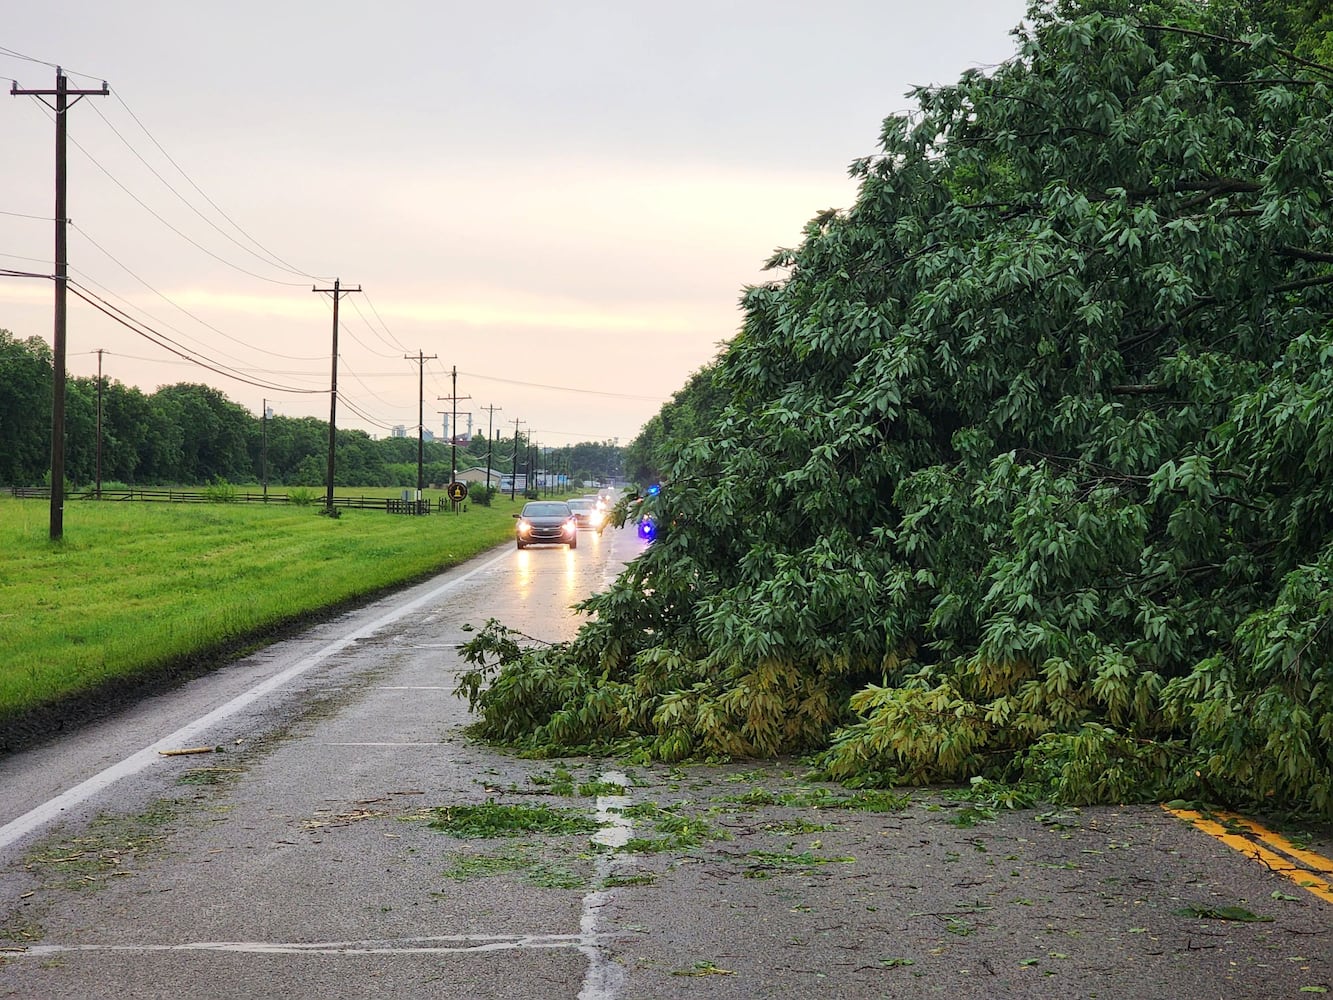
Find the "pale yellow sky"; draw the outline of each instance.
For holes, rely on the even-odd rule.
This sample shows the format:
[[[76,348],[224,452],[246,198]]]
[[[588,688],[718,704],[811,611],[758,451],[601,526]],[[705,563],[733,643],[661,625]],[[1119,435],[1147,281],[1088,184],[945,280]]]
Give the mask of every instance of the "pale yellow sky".
[[[328,417],[330,297],[310,290],[337,277],[364,290],[340,307],[340,390],[365,419],[342,407],[340,424],[383,436],[394,424],[417,425],[417,351],[428,355],[426,413],[442,409],[451,365],[476,407],[493,403],[551,440],[628,439],[738,329],[738,297],[776,247],[799,242],[802,224],[823,208],[848,206],[856,194],[845,168],[854,157],[873,152],[882,117],[907,108],[910,86],[954,81],[964,69],[1008,59],[1025,5],[1020,0],[765,2],[517,2],[498,9],[458,2],[229,4],[223,9],[135,0],[114,5],[72,0],[57,19],[35,7],[10,10],[0,28],[0,83],[50,88],[59,61],[77,88],[110,83],[112,97],[87,97],[70,111],[70,262],[73,276],[191,352],[247,373],[259,386],[224,378],[183,361],[73,300],[68,345],[71,374],[93,374],[99,347],[107,375],[148,390],[177,381],[206,381],[257,413],[264,398],[281,413]],[[7,96],[0,104],[0,268],[51,269],[53,128],[50,113],[32,98]],[[50,282],[0,277],[0,326],[20,336],[52,337]]]

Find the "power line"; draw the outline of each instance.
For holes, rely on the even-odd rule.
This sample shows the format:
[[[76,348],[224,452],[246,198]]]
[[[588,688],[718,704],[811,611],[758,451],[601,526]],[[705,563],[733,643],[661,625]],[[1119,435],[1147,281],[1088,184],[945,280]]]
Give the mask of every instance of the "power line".
[[[392,430],[395,425],[386,422],[382,419],[371,416],[366,413],[350,401],[350,399],[340,392],[337,397],[346,407],[363,420],[383,430]]]
[[[242,251],[269,266],[275,266],[291,274],[307,278],[313,277],[283,264],[278,264],[241,243],[205,215],[187,199],[151,164],[144,158],[106,116],[98,110],[98,115],[108,127],[126,147],[169,191],[206,224],[221,236]],[[298,284],[304,285],[304,280]]]
[[[294,356],[272,351],[246,343],[195,315],[150,284],[131,269],[90,236],[87,231],[76,224],[70,223],[71,227],[114,263],[146,288],[165,302],[206,328],[245,348],[285,360],[310,361],[319,359],[312,356]]]
[[[659,401],[664,397],[628,394],[534,383],[502,377],[460,372],[468,377],[520,386],[612,398],[648,401]]]
[[[199,344],[204,343],[197,338],[188,334],[145,309],[139,307],[126,298],[95,279],[92,278],[80,269],[71,268],[75,273],[80,275],[84,282],[94,285],[106,295],[117,300],[129,309],[133,310],[146,317],[154,323],[171,331],[181,337]],[[205,322],[187,311],[156,291],[153,287],[144,283],[147,288],[160,296],[169,304],[183,312],[192,319],[206,326],[226,339],[248,348],[250,345],[244,343]],[[222,357],[244,364],[241,358],[223,351],[218,351],[214,348],[215,352]],[[275,355],[290,360],[318,360],[314,357],[298,358],[293,358],[281,355]],[[182,349],[191,350],[182,344]],[[134,274],[127,269],[128,273],[137,278]],[[238,371],[245,370],[238,367]],[[304,373],[312,376],[312,373]],[[136,320],[137,323],[143,320]],[[115,261],[118,265],[120,261]]]
[[[67,283],[72,293],[112,320],[176,356],[224,377],[260,388],[297,394],[316,394],[326,391],[322,389],[306,389],[259,381],[211,360],[190,354],[187,349],[111,304],[78,282],[71,281]]]
[[[53,217],[40,216],[31,214],[0,210],[0,215],[46,222],[51,222],[55,221]]]
[[[157,140],[118,93],[114,90],[112,94],[125,110],[162,154],[201,197],[243,236],[266,254],[273,261],[279,264],[292,273],[301,274],[313,279],[326,280],[325,276],[312,275],[292,265],[268,249],[236,222],[202,190]]]
[[[225,266],[256,279],[276,284],[294,287],[303,287],[306,282],[293,282],[264,276],[234,263],[213,252],[182,231],[149,206],[118,179],[75,139],[68,140],[99,170],[137,204],[163,225],[192,246]]]
[[[367,303],[385,331],[394,342],[401,348],[403,344],[393,334],[386,323],[382,318],[378,310],[370,296],[367,293],[366,298]]]
[[[360,385],[365,392],[383,404],[392,408],[398,405],[385,399],[372,390],[355,371],[351,370],[344,357],[342,360],[342,368],[348,374]]]
[[[29,62],[55,69],[62,69],[58,64],[27,55],[0,45],[0,53],[20,60]],[[77,72],[66,68],[62,71],[68,76],[76,76],[88,79],[99,80],[106,79],[102,76]]]

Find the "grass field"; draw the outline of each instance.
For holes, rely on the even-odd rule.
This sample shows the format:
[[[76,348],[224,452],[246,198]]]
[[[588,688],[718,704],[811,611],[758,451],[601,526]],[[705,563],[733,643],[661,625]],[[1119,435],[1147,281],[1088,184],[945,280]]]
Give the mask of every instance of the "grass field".
[[[65,504],[62,541],[49,541],[49,503],[0,497],[0,730],[35,713],[235,648],[262,641],[263,635],[318,611],[444,569],[512,538],[514,505],[504,496],[491,508],[471,504],[466,513],[437,512],[421,518],[368,510],[345,510],[337,519],[318,515],[319,506],[77,502]]]

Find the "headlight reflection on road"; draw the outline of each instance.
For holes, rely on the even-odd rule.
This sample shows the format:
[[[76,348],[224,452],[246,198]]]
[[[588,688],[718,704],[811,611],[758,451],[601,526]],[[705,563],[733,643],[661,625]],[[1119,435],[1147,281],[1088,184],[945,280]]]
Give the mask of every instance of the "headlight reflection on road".
[[[577,554],[576,550],[566,548],[565,553],[564,573],[565,601],[566,606],[571,605],[578,599],[576,587],[577,583]]]
[[[515,575],[515,586],[520,597],[527,597],[532,589],[534,570],[533,560],[534,554],[532,549],[520,549],[517,553],[517,563]]]

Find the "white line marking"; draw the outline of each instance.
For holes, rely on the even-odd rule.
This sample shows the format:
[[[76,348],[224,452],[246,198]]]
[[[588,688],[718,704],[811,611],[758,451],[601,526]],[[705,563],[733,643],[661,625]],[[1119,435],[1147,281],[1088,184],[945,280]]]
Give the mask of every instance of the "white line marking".
[[[395,686],[381,685],[376,687],[377,690],[410,691],[448,691],[452,689],[447,686]]]
[[[188,942],[177,944],[106,945],[102,944],[68,945],[31,945],[0,949],[4,957],[44,957],[81,952],[158,953],[202,951],[260,954],[375,955],[398,954],[443,954],[528,949],[583,948],[587,935],[530,935],[450,935],[392,940],[377,940],[354,942]]]
[[[158,750],[199,743],[201,734],[209,727],[235,714],[360,640],[395,622],[476,576],[511,560],[507,552],[397,608],[358,630],[334,641],[212,711],[28,812],[0,828],[0,849],[7,847],[25,835],[53,821],[66,809],[82,803],[121,779],[138,773],[162,760]]]
[[[608,958],[602,946],[605,936],[597,931],[600,910],[611,899],[611,891],[599,888],[584,896],[580,924],[582,942],[579,949],[588,960],[589,965],[577,1000],[614,1000],[624,982],[625,974],[622,967]],[[595,880],[600,887],[620,865],[634,863],[633,857],[622,854],[617,850],[629,842],[633,824],[623,811],[630,803],[628,797],[629,779],[624,773],[609,771],[601,775],[601,781],[619,785],[627,791],[625,795],[597,797],[597,819],[602,828],[592,838],[593,842],[610,850],[596,856]]]
[[[330,747],[366,748],[387,747],[435,747],[446,746],[443,742],[436,741],[434,742],[326,742],[321,746]]]

